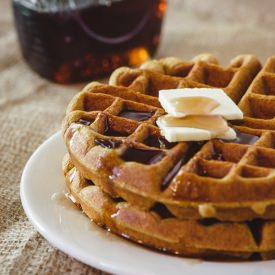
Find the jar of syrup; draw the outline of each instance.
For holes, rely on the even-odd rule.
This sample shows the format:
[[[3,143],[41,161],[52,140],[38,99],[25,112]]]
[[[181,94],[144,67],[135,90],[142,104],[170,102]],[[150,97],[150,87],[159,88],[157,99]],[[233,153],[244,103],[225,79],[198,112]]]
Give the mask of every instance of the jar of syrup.
[[[159,43],[162,22],[166,7],[166,0],[65,0],[61,1],[51,0],[13,0],[13,8],[16,28],[23,56],[32,69],[47,79],[60,83],[68,83],[91,80],[96,77],[106,76],[116,68],[123,65],[136,66],[150,58],[155,52]]]

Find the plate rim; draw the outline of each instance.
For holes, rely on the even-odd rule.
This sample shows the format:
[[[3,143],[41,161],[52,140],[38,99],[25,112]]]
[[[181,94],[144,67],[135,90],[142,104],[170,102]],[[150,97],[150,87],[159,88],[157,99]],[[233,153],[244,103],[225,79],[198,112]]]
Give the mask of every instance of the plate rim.
[[[28,196],[26,189],[30,175],[29,174],[32,169],[33,162],[38,158],[45,147],[50,146],[55,140],[62,139],[61,130],[52,135],[39,145],[34,151],[29,158],[24,167],[20,181],[20,198],[25,214],[30,222],[39,233],[54,247],[60,250],[64,253],[83,263],[84,263],[93,268],[96,268],[103,271],[116,274],[120,274],[135,275],[141,274],[140,272],[136,272],[135,270],[127,268],[127,265],[119,266],[107,262],[95,254],[90,254],[87,256],[82,250],[82,249],[71,243],[67,243],[65,239],[50,232],[41,226],[39,220],[43,220],[43,218],[37,218],[35,213],[32,211],[27,198]],[[223,265],[225,269],[228,262],[209,262],[205,261],[205,263],[212,265]],[[241,262],[241,265],[235,265],[231,263],[230,266],[237,268],[238,266],[243,268],[246,266],[246,262]],[[265,263],[264,261],[262,262],[255,262],[261,265]],[[273,262],[275,263],[274,259],[273,261],[266,261],[267,262]],[[207,274],[207,269],[205,271]],[[257,267],[255,264],[255,268]],[[192,275],[191,273],[188,274]]]
[[[35,218],[35,214],[30,210],[30,206],[28,203],[26,189],[25,187],[28,183],[28,174],[32,167],[33,161],[38,157],[40,153],[42,148],[49,144],[54,140],[61,136],[61,131],[58,131],[45,140],[44,142],[37,147],[28,160],[25,165],[22,174],[20,181],[20,198],[25,214],[32,225],[52,246],[60,250],[64,253],[83,263],[84,263],[93,268],[97,268],[97,269],[111,273],[129,274],[128,270],[122,270],[110,265],[103,263],[100,259],[93,255],[89,258],[79,249],[76,250],[74,245],[68,243],[64,246],[64,240],[60,237],[55,236],[55,234],[51,234],[46,230],[41,225],[37,219]],[[133,272],[132,275],[137,275],[137,273]],[[93,262],[91,265],[91,258]]]

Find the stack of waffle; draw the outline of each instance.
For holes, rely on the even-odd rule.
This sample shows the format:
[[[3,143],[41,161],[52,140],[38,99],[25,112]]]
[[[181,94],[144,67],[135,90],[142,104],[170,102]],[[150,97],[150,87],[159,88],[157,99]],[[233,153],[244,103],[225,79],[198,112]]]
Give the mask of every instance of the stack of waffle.
[[[93,82],[76,95],[69,104],[63,126],[63,134],[68,152],[63,161],[63,169],[67,188],[71,198],[93,221],[117,234],[144,245],[160,250],[191,257],[216,258],[266,259],[275,258],[275,80],[275,57],[270,57],[262,68],[256,57],[249,55],[236,56],[226,68],[219,65],[217,59],[210,55],[200,55],[189,61],[167,58],[147,62],[137,69],[119,68],[110,77],[109,85]],[[165,113],[158,100],[158,92],[163,89],[192,88],[197,87],[222,88],[244,113],[244,120],[230,122],[237,133],[237,140],[227,141],[215,139],[209,141],[169,143],[161,134],[155,120]]]

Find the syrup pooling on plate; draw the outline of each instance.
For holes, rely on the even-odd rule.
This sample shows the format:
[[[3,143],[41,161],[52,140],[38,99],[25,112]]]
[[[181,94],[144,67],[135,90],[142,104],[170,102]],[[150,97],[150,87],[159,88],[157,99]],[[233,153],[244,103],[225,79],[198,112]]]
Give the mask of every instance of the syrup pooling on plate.
[[[123,110],[118,116],[126,118],[137,121],[143,121],[147,120],[153,116],[154,112],[143,112],[127,110]]]
[[[209,114],[216,108],[220,105],[217,101],[208,97],[200,96],[191,96],[189,97],[179,97],[171,99],[171,103],[172,103],[176,112],[181,112],[189,115],[204,114]]]
[[[78,209],[79,207],[79,206],[76,201],[74,197],[68,193],[67,193],[64,191],[60,192],[56,192],[52,194],[51,199],[55,204],[63,209],[74,210]],[[58,209],[60,210],[56,212],[60,212],[61,209]],[[60,217],[60,215],[62,213],[58,213]]]
[[[121,158],[126,161],[131,161],[138,162],[144,164],[153,164],[159,162],[166,154],[162,150],[148,149],[136,147],[129,147],[121,156]]]

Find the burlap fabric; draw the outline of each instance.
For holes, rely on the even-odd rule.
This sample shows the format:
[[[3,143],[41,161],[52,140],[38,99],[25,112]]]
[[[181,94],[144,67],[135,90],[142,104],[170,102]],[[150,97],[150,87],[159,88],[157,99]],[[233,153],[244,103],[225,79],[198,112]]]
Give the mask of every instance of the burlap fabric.
[[[67,104],[71,98],[84,84],[65,86],[53,84],[41,78],[31,71],[22,60],[19,51],[13,26],[9,1],[1,1],[0,10],[0,134],[0,274],[106,274],[72,259],[49,244],[31,225],[24,214],[19,197],[19,186],[22,170],[26,162],[34,150],[47,138],[58,130]],[[183,58],[189,58],[201,52],[211,52],[219,57],[224,63],[235,55],[242,53],[255,53],[263,62],[266,57],[275,53],[274,44],[275,44],[274,19],[273,11],[275,7],[274,1],[238,0],[225,1],[213,0],[209,1],[195,0],[170,0],[161,45],[157,56],[176,55]]]

